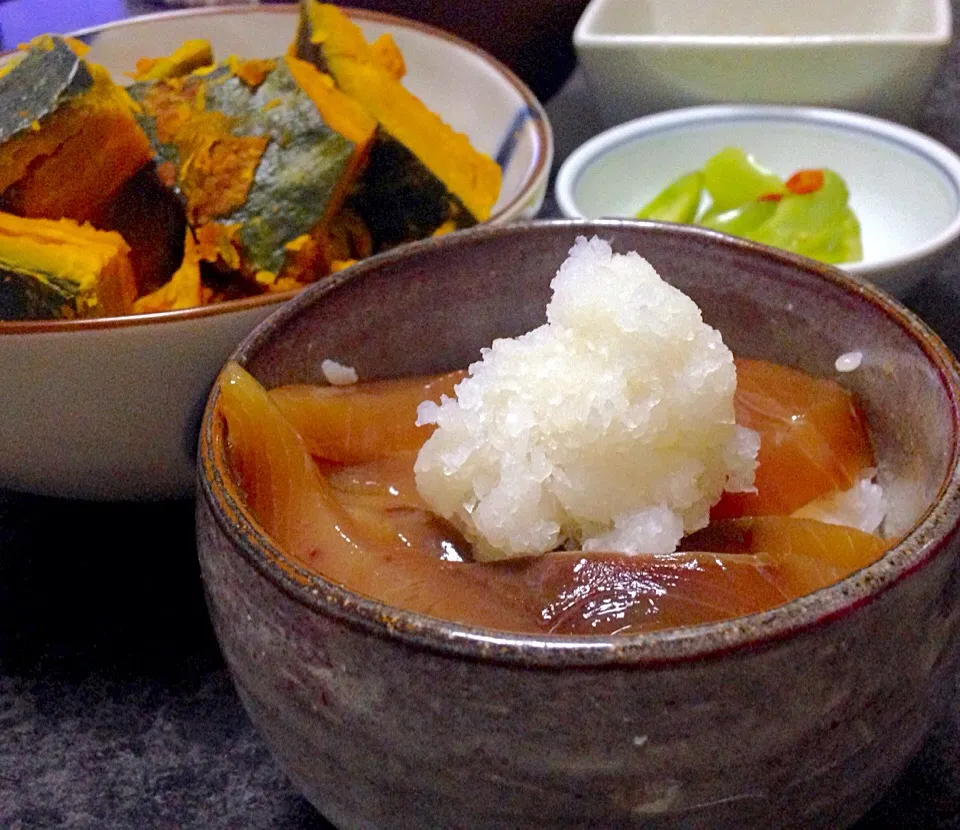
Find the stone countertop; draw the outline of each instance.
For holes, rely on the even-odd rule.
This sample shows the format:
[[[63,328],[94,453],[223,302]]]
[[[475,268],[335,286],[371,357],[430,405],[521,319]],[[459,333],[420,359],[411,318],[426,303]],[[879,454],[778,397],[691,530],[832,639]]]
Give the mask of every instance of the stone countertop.
[[[195,549],[192,503],[113,505],[44,499],[0,492],[0,827],[21,830],[36,828],[279,828],[301,830],[330,827],[293,788],[271,758],[243,712],[221,658],[206,613]],[[960,829],[960,675],[944,720],[936,727],[906,772],[856,829],[903,828]],[[937,275],[909,297],[906,303],[929,322],[955,352],[960,352],[960,259],[953,255]],[[960,46],[957,42],[928,102],[920,129],[960,151]],[[570,118],[565,113],[582,113],[587,96],[577,75],[549,107],[557,126],[559,160],[593,128],[588,119]],[[960,0],[954,0],[954,16],[960,21]]]

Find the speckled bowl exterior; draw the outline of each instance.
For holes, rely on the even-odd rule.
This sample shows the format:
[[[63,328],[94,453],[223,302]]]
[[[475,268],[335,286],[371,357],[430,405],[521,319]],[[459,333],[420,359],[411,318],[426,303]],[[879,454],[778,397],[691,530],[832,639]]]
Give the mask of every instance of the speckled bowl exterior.
[[[555,222],[477,229],[370,260],[300,295],[259,327],[234,356],[269,387],[289,382],[320,382],[320,361],[327,357],[355,366],[364,379],[465,367],[493,337],[518,334],[542,323],[550,279],[577,235],[598,233],[621,251],[639,249],[667,279],[691,294],[737,355],[768,358],[831,377],[840,353],[862,351],[862,367],[841,378],[865,405],[901,542],[877,563],[833,586],[772,611],[728,622],[618,638],[532,637],[468,628],[389,608],[306,572],[265,538],[240,500],[226,468],[215,388],[202,423],[197,513],[201,567],[217,636],[243,702],[283,769],[318,809],[339,828],[841,827],[861,816],[903,769],[941,708],[957,656],[959,579],[958,369],[948,351],[923,324],[885,295],[831,268],[696,229],[635,222]]]

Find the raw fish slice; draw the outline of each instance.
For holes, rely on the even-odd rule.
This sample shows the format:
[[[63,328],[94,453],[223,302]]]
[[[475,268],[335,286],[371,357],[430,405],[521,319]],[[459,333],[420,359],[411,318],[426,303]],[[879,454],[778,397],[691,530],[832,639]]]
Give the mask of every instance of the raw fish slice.
[[[426,509],[426,505],[416,488],[413,468],[416,456],[416,451],[405,451],[370,462],[336,468],[327,472],[327,478],[342,502],[362,504],[369,507],[378,507],[384,510],[401,507]]]
[[[826,494],[850,488],[864,469],[875,466],[873,451],[864,419],[850,394],[835,382],[814,377],[790,368],[756,360],[737,360],[737,385],[735,407],[737,423],[760,433],[760,447],[755,482],[757,493],[725,493],[711,512],[711,518],[727,518],[748,515],[787,515],[811,501]]]
[[[719,521],[683,540],[682,548],[686,550],[708,550],[723,554],[770,554],[782,567],[782,588],[794,596],[800,596],[834,583],[877,560],[893,543],[878,536],[849,527],[822,522],[814,519],[777,516],[765,516]]]
[[[432,558],[452,562],[471,562],[473,558],[469,544],[464,538],[451,524],[425,509],[404,508],[392,508],[385,512],[385,518],[390,524],[393,531],[403,544],[422,551]]]
[[[358,464],[395,453],[418,449],[429,436],[433,427],[416,427],[417,408],[422,401],[431,400],[439,403],[441,395],[452,396],[455,385],[465,376],[466,372],[453,372],[448,374],[423,378],[409,378],[368,382],[354,386],[327,386],[293,385],[274,389],[269,394],[279,409],[301,435],[311,453],[317,457],[345,464]]]
[[[455,565],[462,573],[469,570],[491,595],[507,596],[524,609],[511,630],[527,631],[529,609],[537,609],[537,624],[541,632],[557,634],[626,634],[730,619],[767,610],[829,585],[878,559],[887,545],[874,535],[813,520],[778,517],[759,517],[721,522],[687,538],[693,549],[675,554],[631,556],[559,552],[510,562]],[[429,552],[434,558],[470,559],[464,542],[449,525],[421,510],[384,511],[381,516],[415,549]],[[465,597],[448,619],[470,623],[476,610],[466,602],[485,601],[480,593]],[[433,586],[440,585],[440,579],[430,579]]]
[[[240,366],[229,364],[221,375],[218,407],[227,424],[228,455],[232,472],[254,517],[279,548],[329,580],[395,607],[478,626],[517,631],[536,631],[536,617],[516,582],[505,581],[497,591],[490,587],[491,573],[483,567],[440,561],[414,546],[385,538],[382,511],[377,515],[344,509],[338,502],[333,489],[314,464],[305,444],[259,383]]]
[[[667,555],[592,555],[588,558],[579,553],[549,554],[527,568],[527,583],[542,601],[543,619],[553,633],[580,634],[631,633],[729,619],[773,608],[836,582],[881,557],[887,543],[871,534],[814,520],[779,517],[760,517],[718,522],[684,540],[686,551]]]
[[[420,550],[430,557],[450,561],[471,561],[470,545],[451,524],[431,513],[416,489],[413,471],[416,452],[406,452],[363,464],[338,468],[327,473],[327,479],[335,490],[338,499],[347,511],[372,526],[376,525],[384,531],[384,537],[409,547]]]
[[[239,365],[231,363],[224,370],[220,383],[219,410],[226,420],[230,466],[249,506],[258,522],[283,551],[310,565],[326,550],[336,551],[346,563],[353,563],[359,550],[347,528],[349,522],[329,484],[319,473],[301,438],[273,404],[262,386]]]
[[[319,470],[306,445],[259,384],[239,366],[230,365],[221,380],[220,408],[227,421],[231,465],[254,515],[280,547],[332,581],[396,607],[466,624],[524,633],[608,634],[631,633],[733,618],[774,607],[839,580],[879,558],[887,543],[870,534],[809,519],[762,517],[720,521],[685,539],[686,552],[634,556],[564,553],[494,564],[469,563],[466,543],[452,527],[420,507],[410,481],[413,451],[372,463],[330,469],[335,488]]]
[[[781,587],[781,569],[766,555],[722,555],[709,553],[643,554],[634,556],[611,554],[553,553],[540,558],[527,568],[526,579],[529,588],[540,601],[542,623],[551,634],[630,634],[672,627],[705,623],[743,616],[783,604],[794,597]]]

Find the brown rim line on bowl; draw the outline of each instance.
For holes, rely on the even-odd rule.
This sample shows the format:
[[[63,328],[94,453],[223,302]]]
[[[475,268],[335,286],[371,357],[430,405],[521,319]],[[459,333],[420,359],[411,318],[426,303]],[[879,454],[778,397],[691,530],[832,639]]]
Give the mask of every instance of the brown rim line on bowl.
[[[870,601],[942,551],[931,539],[933,531],[960,523],[960,456],[956,439],[948,478],[943,483],[935,503],[909,533],[878,562],[832,586],[769,611],[732,621],[628,636],[609,637],[556,635],[539,637],[472,628],[389,607],[377,601],[365,599],[305,569],[273,544],[249,513],[227,471],[225,458],[214,450],[214,437],[223,427],[213,417],[217,391],[216,387],[204,415],[200,447],[201,497],[217,506],[216,521],[260,571],[304,605],[381,634],[475,658],[493,658],[547,666],[626,664],[644,664],[697,658],[788,636],[847,613]],[[520,233],[528,226],[569,228],[571,240],[585,229],[602,234],[604,229],[633,225],[663,233],[664,226],[655,222],[607,219],[591,221],[555,220],[515,223],[509,228],[479,228],[458,232],[456,243],[447,238],[426,240],[367,260],[304,291],[262,324],[239,346],[233,358],[243,366],[273,332],[281,329],[306,306],[371,271],[451,245],[476,245],[497,234]],[[711,240],[730,248],[763,252],[769,257],[792,264],[851,291],[897,321],[902,328],[914,334],[951,394],[952,434],[960,436],[960,367],[943,342],[915,315],[879,291],[827,265],[692,226],[671,226],[667,233]]]
[[[524,114],[528,116],[537,137],[537,153],[533,164],[524,177],[525,186],[513,199],[495,211],[483,224],[496,224],[509,221],[516,216],[531,197],[531,187],[551,165],[553,154],[553,136],[546,113],[542,105],[522,80],[506,65],[476,45],[444,30],[428,24],[386,13],[343,5],[344,9],[353,20],[373,22],[395,27],[413,29],[451,43],[479,57],[505,78],[524,102]],[[0,335],[78,331],[183,320],[281,303],[296,295],[301,289],[229,300],[201,307],[114,317],[66,320],[0,321]],[[211,6],[152,13],[75,31],[70,35],[81,39],[93,37],[103,32],[134,30],[141,25],[168,20],[201,18],[210,16],[264,14],[292,17],[295,25],[298,6],[295,2],[260,6]],[[8,49],[0,54],[0,63],[18,50]],[[291,41],[296,33],[293,24],[290,33]]]

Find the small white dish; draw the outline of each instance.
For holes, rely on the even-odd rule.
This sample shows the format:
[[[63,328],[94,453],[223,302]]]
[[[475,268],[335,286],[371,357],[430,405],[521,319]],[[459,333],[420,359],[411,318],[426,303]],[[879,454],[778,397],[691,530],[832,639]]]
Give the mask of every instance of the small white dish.
[[[839,173],[849,186],[851,206],[861,223],[864,259],[839,266],[901,297],[931,273],[960,235],[960,158],[942,144],[907,127],[861,114],[817,108],[719,105],[688,108],[636,119],[601,133],[580,146],[563,164],[556,180],[556,198],[562,215],[572,218],[631,217],[669,183],[690,170],[702,168],[708,158],[726,146],[739,146],[772,171],[784,177],[799,169],[827,167]]]
[[[817,0],[787,3],[764,0],[740,0],[730,3],[706,3],[701,0],[592,0],[579,20],[573,38],[577,56],[594,91],[604,123],[612,125],[643,114],[700,104],[723,103],[801,104],[845,108],[909,123],[915,120],[951,42],[951,1],[945,0]]]
[[[290,295],[275,295],[227,302],[199,309],[86,321],[0,322],[0,385],[5,406],[0,425],[0,487],[45,495],[111,500],[144,500],[187,496],[192,492],[195,474],[195,446],[202,407],[217,372],[236,344]],[[512,72],[474,46],[423,24],[373,12],[350,10],[369,39],[390,31],[404,55],[408,72],[403,83],[479,149],[495,157],[504,169],[502,192],[489,222],[503,222],[535,215],[545,196],[553,155],[552,131],[540,103]],[[78,33],[91,47],[88,58],[107,67],[119,83],[140,57],[167,54],[188,38],[210,39],[217,58],[284,55],[296,32],[297,6],[289,6],[210,8],[145,16]]]

